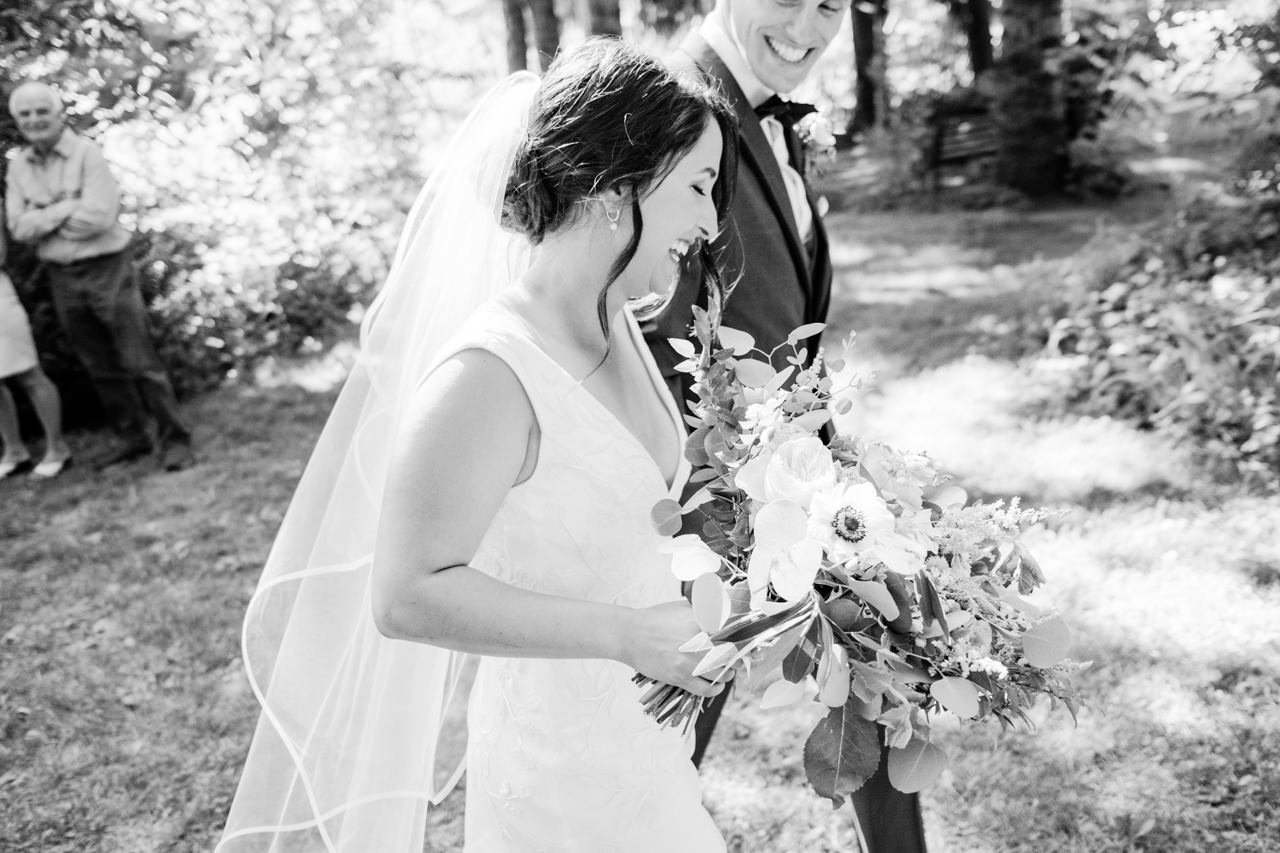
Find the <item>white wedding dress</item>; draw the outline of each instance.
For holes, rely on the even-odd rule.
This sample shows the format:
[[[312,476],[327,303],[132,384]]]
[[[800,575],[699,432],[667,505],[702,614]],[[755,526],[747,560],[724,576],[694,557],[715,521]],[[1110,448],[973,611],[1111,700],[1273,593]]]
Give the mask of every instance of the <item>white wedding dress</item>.
[[[485,657],[480,661],[469,704],[466,773],[465,850],[471,853],[557,852],[713,853],[726,847],[701,801],[700,783],[690,759],[692,740],[644,715],[630,668],[610,660],[552,660]],[[475,314],[444,352],[480,347],[500,357],[521,380],[542,432],[534,474],[507,494],[471,565],[509,584],[549,594],[640,608],[678,599],[681,591],[649,520],[651,507],[663,497],[678,497],[690,470],[683,456],[674,481],[668,485],[651,455],[614,415],[540,347],[529,327],[496,300]],[[614,325],[612,346],[634,346],[648,367],[653,389],[669,410],[673,430],[684,436],[679,414],[630,313],[624,310]]]

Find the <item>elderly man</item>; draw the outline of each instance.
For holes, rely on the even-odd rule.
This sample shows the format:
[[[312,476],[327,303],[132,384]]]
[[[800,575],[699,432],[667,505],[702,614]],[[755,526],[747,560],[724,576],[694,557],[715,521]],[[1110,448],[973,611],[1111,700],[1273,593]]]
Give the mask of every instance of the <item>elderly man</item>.
[[[716,80],[738,113],[740,162],[730,220],[713,247],[724,266],[724,280],[737,283],[723,314],[724,325],[750,333],[764,352],[782,344],[793,329],[807,323],[826,321],[833,275],[821,208],[810,196],[804,180],[805,154],[794,125],[799,117],[813,108],[780,99],[802,83],[845,21],[851,0],[719,0],[700,28],[685,40],[671,63],[678,67],[696,66]],[[867,853],[918,853],[926,848],[917,795],[898,792],[889,783],[883,754],[879,771],[851,798]],[[679,357],[665,339],[685,336],[692,318],[691,306],[704,298],[697,290],[698,275],[683,275],[669,307],[645,330],[655,357],[680,400],[689,398],[688,376],[674,370]],[[700,762],[722,709],[727,690],[699,718],[694,760]],[[818,348],[816,337],[807,345],[811,358]]]
[[[192,463],[190,432],[182,421],[171,384],[149,338],[145,323],[145,311],[132,262],[131,235],[118,223],[119,195],[117,185],[99,147],[65,128],[60,94],[48,85],[32,82],[18,86],[9,97],[8,108],[28,144],[10,163],[5,204],[8,227],[16,240],[33,244],[47,274],[56,311],[72,347],[93,382],[110,420],[123,439],[123,445],[97,460],[99,466],[137,459],[158,450],[165,470],[178,470]]]

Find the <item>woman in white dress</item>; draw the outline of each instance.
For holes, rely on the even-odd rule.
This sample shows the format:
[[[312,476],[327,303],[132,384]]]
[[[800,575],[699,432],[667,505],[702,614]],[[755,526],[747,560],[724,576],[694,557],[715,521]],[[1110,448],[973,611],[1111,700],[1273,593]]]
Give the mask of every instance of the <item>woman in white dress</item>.
[[[412,214],[393,272],[363,328],[362,353],[298,490],[246,619],[245,656],[263,714],[219,850],[420,851],[427,807],[448,792],[435,775],[461,655],[479,656],[466,717],[466,851],[679,851],[713,853],[725,845],[703,805],[688,738],[643,714],[635,671],[709,697],[724,686],[691,674],[701,656],[678,650],[698,629],[648,518],[656,501],[678,496],[688,475],[682,418],[643,342],[634,313],[668,293],[687,255],[705,250],[726,208],[735,164],[733,116],[728,106],[700,80],[677,78],[653,59],[617,41],[593,41],[557,59],[539,86],[529,74],[507,80],[476,109]]]
[[[40,479],[52,478],[61,473],[70,462],[71,452],[63,437],[61,426],[61,401],[56,387],[40,366],[28,318],[11,281],[2,268],[6,255],[5,237],[0,230],[0,441],[3,445],[0,461],[0,480],[31,468],[31,476]],[[26,393],[45,433],[44,455],[38,463],[34,462],[21,436],[16,405],[9,388],[9,381],[19,385]]]

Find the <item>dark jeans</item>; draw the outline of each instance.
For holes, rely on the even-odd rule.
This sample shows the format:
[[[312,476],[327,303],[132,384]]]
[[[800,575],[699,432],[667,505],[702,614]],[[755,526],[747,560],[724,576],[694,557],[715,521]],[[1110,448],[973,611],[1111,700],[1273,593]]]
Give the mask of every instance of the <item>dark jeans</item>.
[[[55,309],[71,346],[90,377],[113,426],[130,445],[151,445],[155,441],[190,441],[190,432],[181,419],[173,388],[149,338],[144,307],[133,266],[130,248],[121,252],[62,265],[45,262]]]
[[[867,853],[926,853],[925,836],[918,795],[902,793],[892,786],[888,778],[887,761],[888,748],[882,748],[880,766],[870,779],[850,797],[860,827],[867,844]],[[692,758],[696,766],[700,764],[730,692],[727,688],[711,699],[695,723],[695,748]]]

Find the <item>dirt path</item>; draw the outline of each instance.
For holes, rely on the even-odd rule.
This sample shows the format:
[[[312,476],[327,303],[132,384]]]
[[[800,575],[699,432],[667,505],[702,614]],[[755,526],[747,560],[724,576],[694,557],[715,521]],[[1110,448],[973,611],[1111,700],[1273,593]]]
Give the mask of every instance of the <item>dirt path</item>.
[[[827,221],[835,270],[830,321],[834,333],[857,329],[861,355],[874,359],[882,370],[894,374],[945,364],[970,351],[987,352],[984,342],[1018,303],[1027,280],[1041,272],[1036,264],[1071,257],[1102,232],[1137,227],[1167,214],[1176,198],[1215,169],[1203,161],[1170,158],[1141,164],[1142,189],[1114,201],[1060,202],[1035,206],[981,210],[945,209],[948,193],[924,201],[938,211],[901,210],[869,212],[858,209],[858,199],[868,196],[875,186],[877,167],[845,152],[823,177],[818,190],[834,200]]]

